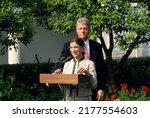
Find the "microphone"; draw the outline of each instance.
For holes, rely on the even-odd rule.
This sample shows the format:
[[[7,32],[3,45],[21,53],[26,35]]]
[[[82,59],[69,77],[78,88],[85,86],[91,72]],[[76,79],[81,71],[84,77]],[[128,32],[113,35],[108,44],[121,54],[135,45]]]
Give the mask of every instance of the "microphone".
[[[64,63],[72,59],[72,56],[68,56],[66,59],[66,57],[62,57],[54,64],[53,71],[54,71],[59,68],[63,68],[61,67],[65,64]]]
[[[64,57],[59,58],[57,62],[63,61],[63,60],[67,58],[63,56]]]
[[[72,56],[67,57],[64,61],[63,59],[62,64],[72,59]]]

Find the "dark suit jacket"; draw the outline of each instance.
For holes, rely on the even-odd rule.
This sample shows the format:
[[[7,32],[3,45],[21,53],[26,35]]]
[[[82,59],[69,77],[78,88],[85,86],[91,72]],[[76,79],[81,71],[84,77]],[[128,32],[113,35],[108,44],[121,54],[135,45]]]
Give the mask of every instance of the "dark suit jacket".
[[[102,51],[102,47],[101,44],[98,43],[98,42],[91,40],[89,40],[90,52],[90,60],[91,60],[95,63],[96,69],[97,74],[98,86],[96,90],[99,89],[105,89],[106,87],[106,85],[107,73],[105,64]],[[66,42],[68,43],[65,43],[62,52],[61,50],[61,54],[60,58],[63,57],[67,57],[71,55],[69,48],[70,44],[70,42]]]

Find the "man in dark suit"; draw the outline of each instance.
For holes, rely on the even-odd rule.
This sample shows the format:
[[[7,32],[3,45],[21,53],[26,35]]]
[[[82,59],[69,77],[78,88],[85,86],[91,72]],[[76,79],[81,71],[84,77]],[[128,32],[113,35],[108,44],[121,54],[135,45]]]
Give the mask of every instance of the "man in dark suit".
[[[81,38],[84,41],[87,48],[88,56],[89,54],[89,59],[93,61],[95,63],[96,69],[97,74],[98,86],[94,91],[93,89],[93,95],[92,97],[93,101],[97,100],[101,100],[104,95],[104,91],[106,87],[106,67],[104,61],[102,50],[102,48],[101,44],[95,41],[89,39],[89,36],[88,38],[90,31],[90,23],[88,19],[86,18],[79,18],[77,21],[76,25],[76,29],[77,37]],[[61,50],[61,55],[59,59],[65,58],[64,59],[70,56],[71,54],[69,48],[70,42],[66,42],[68,43],[65,43],[62,52]],[[59,70],[60,69],[56,69],[57,74]]]

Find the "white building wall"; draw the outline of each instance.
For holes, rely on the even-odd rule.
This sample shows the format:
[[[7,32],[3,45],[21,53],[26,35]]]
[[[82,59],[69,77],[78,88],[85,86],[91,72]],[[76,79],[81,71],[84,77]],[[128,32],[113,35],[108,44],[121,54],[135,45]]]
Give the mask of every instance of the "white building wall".
[[[138,57],[143,57],[150,56],[150,43],[146,44],[144,44],[133,50],[129,57],[129,58]],[[120,49],[116,47],[115,49],[114,47],[113,53],[113,57],[116,58],[121,58],[124,54],[125,52],[120,50]]]
[[[3,54],[5,55],[0,55],[0,65],[3,64],[8,64],[8,53]],[[0,48],[1,50],[1,46],[0,44]]]
[[[20,50],[18,53],[20,56],[19,60],[21,64],[22,63],[37,63],[35,56],[37,53],[37,56],[40,62],[48,62],[49,58],[51,62],[55,62],[59,57],[64,44],[66,42],[72,39],[75,35],[75,33],[70,34],[65,36],[63,35],[58,34],[52,31],[47,30],[41,27],[37,27],[36,29],[37,33],[36,33],[34,38],[30,45],[25,46],[22,44],[20,44]],[[150,42],[149,44],[145,44],[141,46],[137,49],[134,50],[130,56],[131,57],[137,57],[146,56],[150,56]],[[8,64],[8,59],[11,60],[9,59],[14,58],[13,56],[9,56],[9,58],[8,57],[8,53],[7,53],[3,55],[0,55],[0,64]],[[113,57],[116,58],[121,58],[124,53],[124,52],[119,50],[117,46],[116,46],[113,51]],[[107,39],[109,37],[104,37]],[[108,40],[106,40],[107,42],[108,43],[109,43]]]
[[[35,36],[33,40],[30,44],[26,46],[22,44],[20,44],[20,51],[16,52],[14,52],[16,56],[20,55],[19,61],[21,62],[19,63],[37,63],[35,56],[37,53],[37,56],[40,62],[48,62],[49,59],[49,57],[52,62],[57,60],[59,57],[64,44],[66,42],[72,39],[75,35],[74,33],[67,35],[66,36],[58,34],[52,31],[46,30],[45,28],[41,27],[37,27]],[[0,64],[8,64],[10,60],[11,62],[10,64],[14,63],[14,64],[18,62],[18,56],[16,60],[14,56],[12,56],[12,51],[10,52],[5,54],[1,56],[0,57]],[[9,54],[9,59],[8,57]]]
[[[136,57],[141,57],[150,56],[150,43],[145,43],[147,44],[143,44],[141,45],[137,48],[133,50],[129,57],[129,58]],[[125,53],[125,52],[120,50],[119,46],[114,43],[114,48],[112,54],[114,59],[117,58],[122,58],[122,57]],[[102,35],[105,41],[107,49],[109,46],[109,37],[107,33],[103,32],[103,35]]]
[[[20,50],[21,63],[37,63],[35,56],[37,53],[37,56],[40,62],[48,62],[49,59],[53,62],[57,60],[59,57],[64,44],[66,42],[70,40],[74,37],[74,35],[73,33],[69,35],[66,36],[58,34],[52,31],[47,30],[41,27],[37,27],[36,29],[37,33],[34,38],[34,42],[33,40],[30,45],[26,46],[25,46],[22,44],[21,43]]]

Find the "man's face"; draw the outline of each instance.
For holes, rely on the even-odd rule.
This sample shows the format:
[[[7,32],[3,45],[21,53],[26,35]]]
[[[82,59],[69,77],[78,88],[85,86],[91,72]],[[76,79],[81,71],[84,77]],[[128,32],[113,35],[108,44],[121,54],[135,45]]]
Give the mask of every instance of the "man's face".
[[[80,38],[84,40],[85,41],[86,41],[90,32],[90,30],[89,26],[88,26],[85,24],[81,23],[77,23],[76,27],[76,31],[78,38]]]

